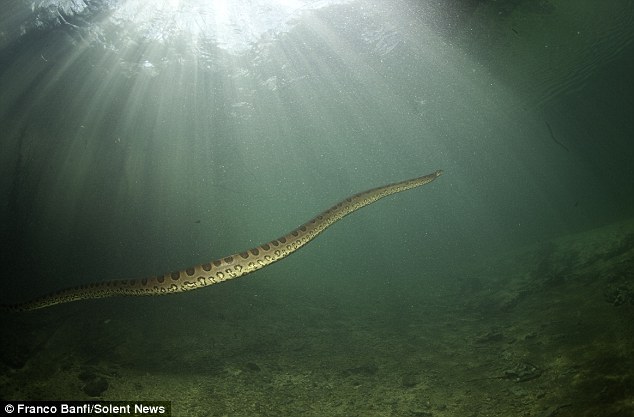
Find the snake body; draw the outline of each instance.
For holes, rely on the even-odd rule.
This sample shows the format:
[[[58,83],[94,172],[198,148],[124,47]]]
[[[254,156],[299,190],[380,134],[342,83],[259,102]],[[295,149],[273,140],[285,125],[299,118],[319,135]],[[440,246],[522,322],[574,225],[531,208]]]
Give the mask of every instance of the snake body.
[[[18,304],[2,305],[3,310],[20,311],[34,310],[79,300],[101,298],[116,296],[156,296],[191,291],[240,277],[256,271],[282,259],[304,246],[327,228],[347,215],[384,197],[430,183],[443,173],[441,169],[431,174],[371,189],[346,198],[284,236],[245,251],[228,256],[182,270],[141,279],[115,280],[96,282],[65,289]]]

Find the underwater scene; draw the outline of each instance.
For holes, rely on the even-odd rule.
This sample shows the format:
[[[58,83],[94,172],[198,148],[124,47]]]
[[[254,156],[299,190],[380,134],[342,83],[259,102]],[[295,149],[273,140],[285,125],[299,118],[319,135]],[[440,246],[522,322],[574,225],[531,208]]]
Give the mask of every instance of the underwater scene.
[[[28,402],[159,402],[170,405],[166,412],[132,413],[113,409],[100,415],[383,417],[619,417],[634,416],[634,3],[630,0],[37,0],[6,0],[0,13],[0,245],[0,415],[54,415],[12,407]]]

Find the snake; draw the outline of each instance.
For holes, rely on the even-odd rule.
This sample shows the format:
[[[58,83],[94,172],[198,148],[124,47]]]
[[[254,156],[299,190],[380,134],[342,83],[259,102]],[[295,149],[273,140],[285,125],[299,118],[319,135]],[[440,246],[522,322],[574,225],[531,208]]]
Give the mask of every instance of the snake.
[[[339,202],[283,236],[245,251],[177,271],[140,279],[122,279],[94,282],[59,290],[21,303],[0,305],[3,310],[15,312],[35,310],[60,304],[81,300],[104,298],[118,296],[157,296],[187,292],[241,277],[261,269],[292,254],[314,239],[326,229],[349,214],[390,195],[425,185],[433,181],[443,173],[441,169],[427,175],[370,189],[353,195]]]

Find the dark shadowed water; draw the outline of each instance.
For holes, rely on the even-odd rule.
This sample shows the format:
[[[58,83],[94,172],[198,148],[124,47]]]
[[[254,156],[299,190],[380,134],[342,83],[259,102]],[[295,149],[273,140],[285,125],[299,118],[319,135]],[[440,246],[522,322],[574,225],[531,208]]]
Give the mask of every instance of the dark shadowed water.
[[[442,170],[444,174],[429,185],[391,196],[345,218],[296,254],[245,278],[176,296],[87,300],[26,313],[4,313],[0,365],[0,400],[169,400],[177,416],[626,416],[634,414],[634,328],[634,140],[634,3],[630,0],[451,0],[144,1],[140,0],[59,1],[8,0],[0,16],[0,241],[2,274],[0,303],[11,304],[67,287],[105,280],[137,278],[182,269],[251,248],[283,235],[341,199],[370,188]]]

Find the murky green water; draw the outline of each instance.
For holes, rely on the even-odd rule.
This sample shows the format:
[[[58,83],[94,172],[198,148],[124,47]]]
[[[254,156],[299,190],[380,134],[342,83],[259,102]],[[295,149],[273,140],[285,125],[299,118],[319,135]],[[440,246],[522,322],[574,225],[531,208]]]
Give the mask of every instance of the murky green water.
[[[392,196],[344,219],[298,253],[244,279],[174,297],[88,301],[5,318],[7,330],[29,334],[4,343],[0,397],[7,399],[88,399],[81,371],[110,382],[101,399],[171,399],[180,415],[414,415],[418,416],[483,415],[596,415],[600,403],[608,416],[632,412],[631,376],[615,365],[632,346],[631,325],[614,317],[632,317],[630,301],[632,249],[627,227],[587,244],[597,253],[551,242],[631,219],[634,205],[633,133],[634,7],[631,1],[457,1],[165,2],[116,1],[96,3],[11,1],[0,19],[0,178],[3,282],[2,303],[16,302],[60,288],[103,280],[140,277],[183,268],[253,247],[290,231],[340,199],[366,189],[443,169],[445,174],[428,186]],[[600,370],[563,361],[575,349],[558,340],[574,338],[580,346],[594,346],[602,321],[579,330],[585,316],[599,317],[615,326],[602,348],[586,362],[606,361]],[[580,403],[586,384],[603,374],[619,381],[603,391],[621,393]],[[576,381],[576,388],[557,394],[542,394]],[[557,369],[575,381],[559,380],[546,369]],[[540,302],[566,306],[549,312]],[[597,295],[585,308],[577,300]],[[550,320],[566,329],[544,328]],[[482,388],[482,381],[508,384]],[[596,275],[597,288],[583,284]],[[33,383],[63,387],[35,389]]]

